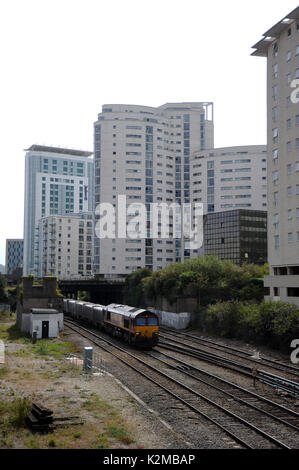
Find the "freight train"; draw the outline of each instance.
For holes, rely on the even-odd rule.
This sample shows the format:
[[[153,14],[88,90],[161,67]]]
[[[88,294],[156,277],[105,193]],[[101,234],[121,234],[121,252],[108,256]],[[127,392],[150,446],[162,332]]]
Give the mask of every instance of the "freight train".
[[[156,314],[144,309],[114,303],[107,306],[77,300],[67,299],[63,299],[63,306],[64,313],[77,320],[104,331],[115,337],[119,338],[128,343],[146,349],[153,347],[158,343],[159,323],[159,319]]]

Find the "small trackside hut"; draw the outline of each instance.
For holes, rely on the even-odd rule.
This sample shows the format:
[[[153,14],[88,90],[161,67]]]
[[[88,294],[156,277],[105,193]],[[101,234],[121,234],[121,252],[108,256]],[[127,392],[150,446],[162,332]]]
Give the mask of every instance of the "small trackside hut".
[[[59,313],[57,310],[53,309],[33,308],[30,314],[30,334],[33,338],[33,333],[36,332],[36,339],[49,338],[55,338],[59,336],[59,331],[63,331],[63,313]]]

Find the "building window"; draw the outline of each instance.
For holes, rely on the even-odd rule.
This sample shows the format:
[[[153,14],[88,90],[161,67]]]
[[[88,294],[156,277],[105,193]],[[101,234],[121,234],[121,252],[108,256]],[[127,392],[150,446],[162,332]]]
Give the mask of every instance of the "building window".
[[[290,232],[288,234],[288,243],[292,243],[293,241],[293,234],[294,233]]]
[[[278,249],[279,247],[279,235],[275,235],[274,238],[274,243],[275,249]]]
[[[286,56],[286,60],[287,62],[291,60],[291,51],[288,51]]]

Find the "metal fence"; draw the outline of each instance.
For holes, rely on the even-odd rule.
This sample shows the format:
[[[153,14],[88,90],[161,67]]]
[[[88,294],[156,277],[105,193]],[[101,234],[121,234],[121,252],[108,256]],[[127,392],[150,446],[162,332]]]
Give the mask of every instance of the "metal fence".
[[[99,353],[93,351],[92,359],[88,358],[86,358],[86,365],[85,369],[87,373],[91,373],[95,375],[105,375],[106,371],[107,371],[106,362],[101,356]]]
[[[71,352],[66,359],[70,362],[69,363],[78,368],[82,368],[85,373],[91,376],[94,375],[104,375],[107,371],[107,365],[105,359],[97,352],[92,351],[89,356],[85,355],[83,360]]]

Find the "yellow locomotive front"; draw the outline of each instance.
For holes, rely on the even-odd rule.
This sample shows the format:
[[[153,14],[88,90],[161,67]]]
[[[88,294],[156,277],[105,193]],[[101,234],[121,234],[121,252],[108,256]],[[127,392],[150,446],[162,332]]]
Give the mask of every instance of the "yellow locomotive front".
[[[159,320],[157,315],[148,311],[143,311],[135,317],[134,322],[134,332],[135,344],[144,347],[148,346],[149,347],[155,346],[158,342],[159,324]]]

